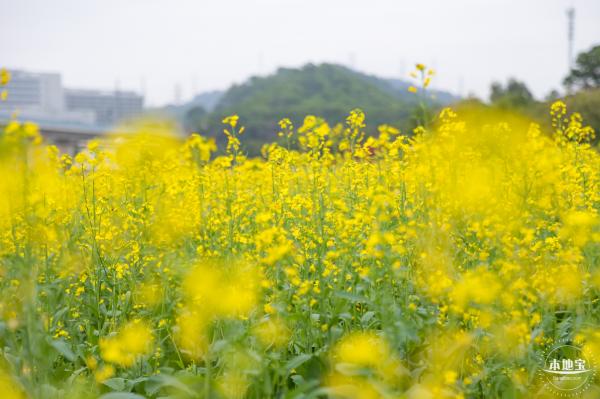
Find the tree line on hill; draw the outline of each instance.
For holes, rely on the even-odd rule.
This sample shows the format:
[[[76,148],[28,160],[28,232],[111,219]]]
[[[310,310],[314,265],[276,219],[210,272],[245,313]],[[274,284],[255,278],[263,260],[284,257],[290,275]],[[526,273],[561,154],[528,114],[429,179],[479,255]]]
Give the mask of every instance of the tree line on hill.
[[[550,104],[561,98],[566,104],[569,110],[579,112],[586,124],[594,128],[596,132],[595,144],[599,142],[600,128],[600,45],[592,47],[589,51],[582,52],[578,55],[575,64],[563,81],[566,93],[563,97],[555,90],[550,91],[543,101],[537,101],[524,83],[512,78],[504,84],[496,82],[491,85],[491,92],[488,106],[520,113],[536,121],[546,128],[550,128],[549,124],[548,111]]]
[[[309,64],[299,69],[281,68],[275,74],[264,77],[252,77],[243,84],[235,85],[226,91],[205,93],[182,110],[180,117],[186,130],[214,136],[222,144],[224,140],[221,121],[227,115],[238,114],[246,129],[243,140],[247,152],[251,155],[257,155],[263,143],[277,141],[278,120],[289,117],[295,126],[300,126],[304,117],[310,115],[322,117],[332,124],[343,122],[351,109],[360,108],[367,114],[367,133],[374,133],[380,124],[389,124],[399,128],[408,135],[418,123],[419,113],[418,97],[408,91],[409,83],[401,80],[385,79],[363,74],[339,65],[329,64],[314,65]],[[515,79],[510,79],[504,84],[496,82],[492,84],[489,102],[473,99],[461,99],[443,91],[430,90],[426,98],[427,106],[434,110],[452,104],[459,108],[463,103],[477,104],[482,107],[508,110],[522,114],[548,127],[548,105],[554,100],[562,98],[570,109],[581,113],[585,121],[600,134],[600,45],[578,55],[575,65],[564,80],[566,95],[561,97],[557,91],[551,91],[543,101],[537,101],[524,83]]]
[[[278,121],[288,117],[296,126],[300,126],[307,115],[314,115],[323,118],[332,124],[343,122],[351,109],[359,108],[366,112],[369,133],[375,133],[378,125],[389,124],[405,129],[410,129],[415,125],[417,97],[407,91],[410,83],[395,79],[385,79],[363,74],[339,65],[329,64],[314,65],[309,64],[299,69],[282,68],[272,75],[264,77],[253,77],[243,84],[235,85],[222,94],[215,107],[208,110],[200,105],[188,109],[183,119],[186,129],[203,133],[222,132],[222,117],[233,114],[238,114],[245,129],[243,141],[247,151],[251,154],[256,155],[264,143],[277,141]],[[443,91],[431,90],[427,99],[431,106],[435,107],[455,101],[459,98]],[[217,135],[218,140],[225,139]]]

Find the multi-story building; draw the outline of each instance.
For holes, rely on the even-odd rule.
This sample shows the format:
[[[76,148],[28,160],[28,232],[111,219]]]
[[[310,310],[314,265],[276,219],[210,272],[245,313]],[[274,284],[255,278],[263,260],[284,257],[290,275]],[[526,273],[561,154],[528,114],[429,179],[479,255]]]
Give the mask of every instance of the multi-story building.
[[[84,110],[70,111],[65,108],[65,96],[60,73],[36,73],[19,70],[10,70],[11,78],[6,87],[8,95],[5,101],[0,101],[0,122],[11,119],[14,115],[23,120],[31,120],[41,124],[55,123],[82,124],[94,124],[96,116],[92,110]]]
[[[81,89],[65,89],[65,103],[66,109],[71,111],[84,110],[90,110],[94,111],[96,118],[95,122],[97,125],[104,126],[112,125],[122,120],[127,119],[140,114],[143,109],[143,97],[131,91],[122,91],[118,90],[114,91],[85,90]]]
[[[9,93],[6,101],[2,102],[2,108],[11,109],[20,109],[24,111],[30,110],[40,112],[48,112],[52,113],[62,111],[64,107],[64,96],[61,78],[61,75],[56,73],[34,73],[17,70],[10,70],[11,78],[6,87]]]
[[[133,92],[119,90],[115,91],[81,90],[65,89],[62,84],[61,75],[56,73],[36,73],[10,69],[11,79],[5,87],[9,94],[5,101],[0,101],[0,135],[2,131],[2,126],[15,117],[22,121],[32,121],[38,124],[42,133],[48,141],[56,145],[65,152],[74,153],[89,139],[103,134],[112,126],[123,120],[136,116],[143,112],[143,97]]]
[[[50,123],[84,124],[99,127],[107,127],[142,113],[144,100],[142,96],[133,92],[117,90],[109,91],[74,89],[63,88],[61,75],[57,73],[36,73],[19,70],[10,70],[11,78],[7,86],[8,96],[6,101],[0,101],[0,120],[7,120],[16,112],[19,118],[32,120],[41,124]]]

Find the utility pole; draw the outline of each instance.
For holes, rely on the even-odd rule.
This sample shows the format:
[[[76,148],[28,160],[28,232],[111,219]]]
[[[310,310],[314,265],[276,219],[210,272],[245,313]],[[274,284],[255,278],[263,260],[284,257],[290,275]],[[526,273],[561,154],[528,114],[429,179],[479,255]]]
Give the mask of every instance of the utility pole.
[[[406,63],[404,58],[402,56],[400,59],[400,79],[405,80],[406,80],[407,76],[406,67]]]
[[[176,83],[174,86],[174,104],[176,105],[180,105],[182,101],[182,88],[180,83]]]
[[[146,79],[144,75],[140,79],[140,90],[142,97],[146,98],[147,84]]]
[[[356,54],[353,52],[349,52],[348,57],[348,61],[350,69],[356,70]]]
[[[257,66],[258,70],[257,72],[257,76],[261,76],[263,74],[264,66],[264,55],[262,51],[261,50],[258,54],[257,59]]]
[[[574,37],[575,12],[574,7],[567,8],[568,28],[568,65],[569,71],[572,69],[573,65]]]

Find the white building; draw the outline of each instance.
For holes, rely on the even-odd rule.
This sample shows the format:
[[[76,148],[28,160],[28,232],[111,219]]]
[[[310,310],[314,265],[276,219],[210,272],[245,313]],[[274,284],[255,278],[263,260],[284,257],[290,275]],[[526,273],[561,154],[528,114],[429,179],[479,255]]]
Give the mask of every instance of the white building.
[[[61,75],[57,73],[36,73],[19,70],[9,70],[11,74],[11,79],[5,88],[9,92],[6,101],[0,101],[0,122],[9,120],[15,113],[20,120],[31,120],[40,124],[65,124],[92,125],[98,127],[107,127],[115,124],[124,119],[130,118],[139,114],[143,111],[143,97],[133,92],[125,91],[76,90],[63,88]]]
[[[133,117],[142,113],[143,109],[143,97],[131,91],[108,91],[73,89],[65,89],[65,105],[67,109],[71,111],[90,110],[95,113],[95,122],[97,125],[104,126],[112,125],[120,121]]]
[[[56,73],[33,73],[17,70],[10,70],[11,78],[6,87],[9,93],[8,98],[2,104],[3,108],[17,108],[23,110],[34,110],[40,112],[59,112],[63,110],[64,106],[64,95],[62,86],[61,75]]]

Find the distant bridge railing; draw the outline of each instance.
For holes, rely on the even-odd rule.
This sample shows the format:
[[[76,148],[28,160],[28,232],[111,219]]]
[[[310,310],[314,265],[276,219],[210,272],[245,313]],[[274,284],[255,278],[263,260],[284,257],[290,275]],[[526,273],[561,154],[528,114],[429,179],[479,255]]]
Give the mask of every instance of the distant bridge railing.
[[[93,127],[84,126],[80,127],[76,126],[48,126],[40,125],[39,127],[41,135],[43,136],[46,141],[57,146],[64,153],[74,154],[84,148],[88,141],[101,136],[107,133],[107,128]]]

